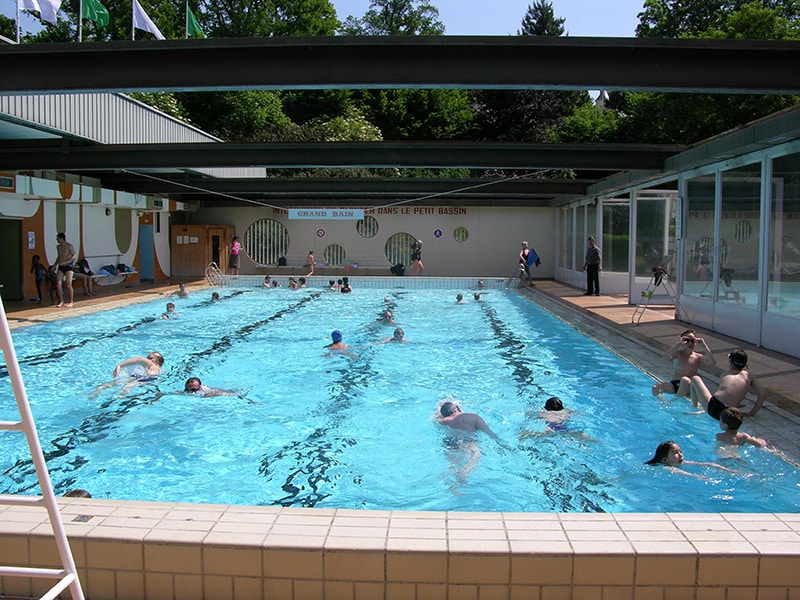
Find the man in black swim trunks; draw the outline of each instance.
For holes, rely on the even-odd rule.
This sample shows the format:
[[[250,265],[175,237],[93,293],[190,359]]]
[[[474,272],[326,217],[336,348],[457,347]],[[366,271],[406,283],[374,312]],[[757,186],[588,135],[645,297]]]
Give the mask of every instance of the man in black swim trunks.
[[[68,298],[67,307],[72,307],[74,298],[73,281],[74,274],[73,267],[77,257],[74,246],[66,240],[65,233],[59,232],[57,235],[58,253],[55,265],[57,270],[56,275],[56,290],[58,301],[57,307],[65,306],[62,288],[62,281],[67,289]]]
[[[746,352],[740,348],[729,353],[729,367],[720,377],[719,386],[713,395],[699,375],[692,377],[691,390],[691,397],[696,406],[705,410],[713,419],[718,420],[721,413],[725,408],[734,407],[739,407],[745,399],[748,392],[752,390],[756,395],[756,400],[751,410],[743,416],[753,416],[758,412],[767,396],[767,392],[754,377],[747,367],[748,358]]]

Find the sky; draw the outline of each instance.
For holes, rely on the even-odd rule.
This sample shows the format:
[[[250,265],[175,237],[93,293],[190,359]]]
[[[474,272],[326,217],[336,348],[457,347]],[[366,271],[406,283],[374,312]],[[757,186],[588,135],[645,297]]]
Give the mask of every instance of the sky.
[[[439,9],[440,17],[446,28],[446,35],[516,35],[528,7],[534,0],[428,0]],[[637,14],[643,10],[644,0],[551,0],[556,18],[565,18],[565,29],[571,37],[633,37],[638,21]],[[350,15],[362,17],[370,5],[370,0],[332,0],[339,19],[343,21]],[[15,18],[16,0],[0,0],[1,12],[11,18]],[[21,19],[23,31],[38,30],[38,20],[23,14]]]

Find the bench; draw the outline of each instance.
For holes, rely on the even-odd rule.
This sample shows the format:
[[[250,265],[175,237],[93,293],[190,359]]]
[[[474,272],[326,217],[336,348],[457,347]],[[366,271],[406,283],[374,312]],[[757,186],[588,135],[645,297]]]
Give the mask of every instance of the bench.
[[[122,255],[100,255],[98,256],[85,256],[84,258],[88,261],[94,273],[91,277],[94,283],[102,286],[115,285],[121,283],[126,280],[129,276],[139,273],[135,270],[120,272],[113,274],[101,272],[102,266],[111,265],[118,265]],[[79,278],[76,273],[75,280],[82,280],[85,276]]]

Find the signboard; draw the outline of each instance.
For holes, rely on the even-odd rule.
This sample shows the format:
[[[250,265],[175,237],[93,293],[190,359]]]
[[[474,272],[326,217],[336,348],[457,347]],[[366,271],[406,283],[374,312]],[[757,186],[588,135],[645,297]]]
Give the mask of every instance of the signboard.
[[[311,209],[288,209],[288,218],[298,220],[362,220],[364,217],[364,209],[346,209],[338,208],[334,209],[315,208]]]

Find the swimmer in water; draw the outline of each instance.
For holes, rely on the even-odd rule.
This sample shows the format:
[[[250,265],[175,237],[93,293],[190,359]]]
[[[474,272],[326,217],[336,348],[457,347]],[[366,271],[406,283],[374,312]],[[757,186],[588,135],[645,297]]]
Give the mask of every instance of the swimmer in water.
[[[334,330],[331,334],[332,343],[323,346],[330,351],[330,354],[341,354],[353,357],[355,356],[348,350],[350,346],[344,343],[342,333],[338,330]]]
[[[132,357],[117,364],[113,372],[114,381],[99,385],[88,397],[94,399],[101,391],[117,385],[123,385],[119,395],[124,397],[136,384],[154,382],[160,374],[165,361],[163,356],[157,352],[150,352],[146,357],[140,356]]]
[[[386,338],[382,341],[385,343],[392,342],[407,343],[408,341],[404,336],[404,330],[399,327],[394,330],[392,337]]]
[[[536,431],[524,430],[520,433],[519,438],[521,440],[530,438],[545,434],[563,433],[583,438],[588,441],[597,441],[584,432],[573,430],[569,425],[569,421],[574,412],[569,409],[565,408],[561,399],[555,396],[547,399],[544,406],[544,410],[540,412],[539,416],[545,421],[545,429],[542,431]]]
[[[703,479],[708,479],[707,477],[689,472],[680,467],[688,465],[709,467],[719,469],[726,472],[735,473],[736,471],[727,468],[715,463],[708,462],[686,461],[681,448],[676,442],[670,440],[661,443],[657,448],[653,457],[644,463],[648,465],[662,465],[669,469],[671,472]]]

